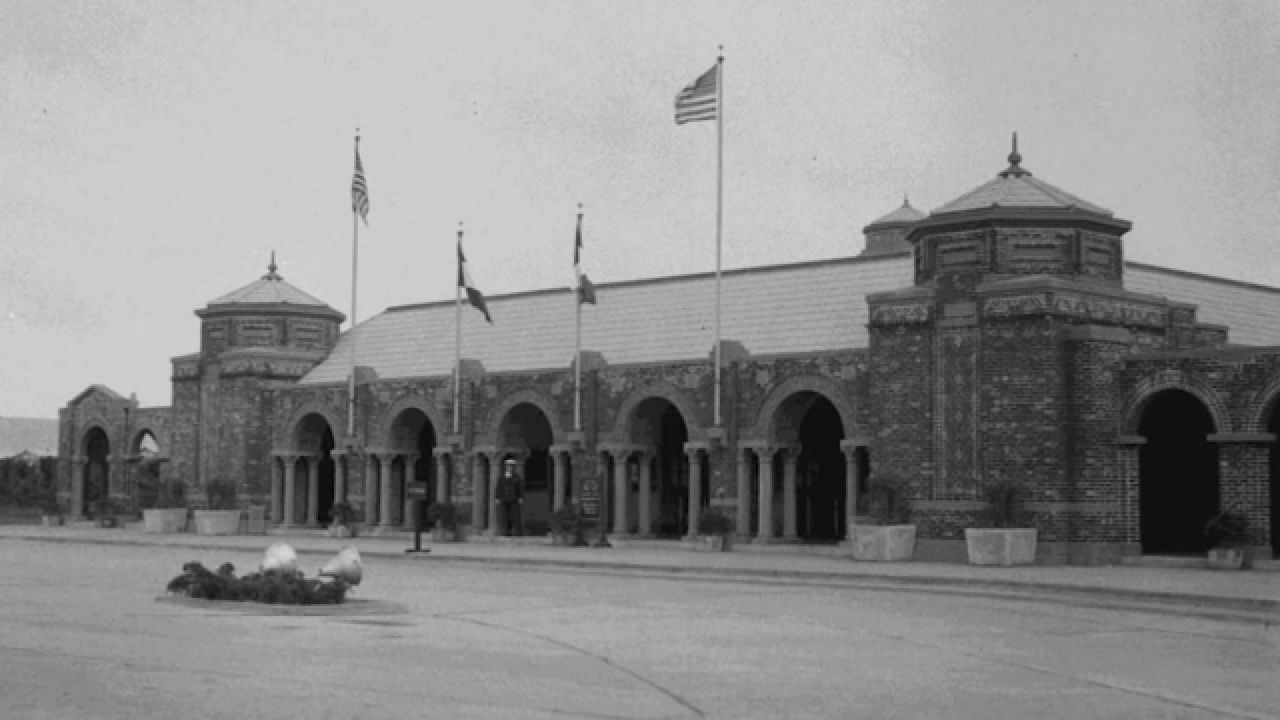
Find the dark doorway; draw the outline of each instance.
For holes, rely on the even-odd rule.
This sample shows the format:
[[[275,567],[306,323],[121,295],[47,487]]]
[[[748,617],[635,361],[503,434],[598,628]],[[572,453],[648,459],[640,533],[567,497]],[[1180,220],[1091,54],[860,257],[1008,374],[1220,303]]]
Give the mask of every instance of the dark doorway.
[[[511,510],[518,513],[518,518],[510,524],[505,516],[506,508],[500,504],[497,522],[501,535],[503,525],[511,526],[517,534],[541,536],[549,532],[552,501],[550,458],[549,451],[554,439],[552,427],[547,417],[539,407],[530,403],[521,403],[514,406],[507,415],[503,425],[502,438],[506,447],[526,449],[527,454],[517,474],[523,503]]]
[[[681,414],[672,403],[662,400],[656,400],[664,406],[658,412],[656,455],[657,478],[653,485],[658,495],[657,504],[651,504],[656,510],[656,534],[661,537],[682,537],[688,533],[688,488],[689,468],[684,446],[688,439],[687,429]]]
[[[816,542],[838,542],[847,534],[845,464],[840,444],[844,434],[838,411],[831,402],[820,396],[815,396],[800,425],[799,438],[801,449],[797,465],[796,531],[800,538]]]
[[[110,446],[106,433],[101,428],[95,427],[86,434],[85,441],[86,462],[83,471],[83,489],[82,496],[84,512],[91,518],[97,518],[99,505],[108,501],[110,493],[109,462]]]
[[[334,437],[330,428],[326,425],[321,442],[321,457],[319,466],[318,489],[318,519],[321,524],[327,526],[332,523],[332,508],[334,503],[335,477],[335,462],[332,452],[334,448]]]
[[[1189,393],[1178,390],[1166,390],[1155,395],[1144,410],[1138,432],[1147,439],[1140,451],[1140,528],[1142,549],[1145,554],[1202,554],[1209,548],[1203,531],[1205,524],[1219,509],[1218,453],[1216,445],[1207,439],[1215,430],[1213,418],[1201,402]]]

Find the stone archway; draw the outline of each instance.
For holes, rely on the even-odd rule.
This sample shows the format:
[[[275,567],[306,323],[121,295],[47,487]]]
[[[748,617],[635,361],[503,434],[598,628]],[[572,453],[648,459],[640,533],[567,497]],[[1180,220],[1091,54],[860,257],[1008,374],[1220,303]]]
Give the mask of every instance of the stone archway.
[[[1208,439],[1218,428],[1209,408],[1195,395],[1180,389],[1165,389],[1154,394],[1143,403],[1137,429],[1145,441],[1139,452],[1139,526],[1142,549],[1145,554],[1202,554],[1208,547],[1203,532],[1205,522],[1219,510],[1220,493],[1217,445]]]
[[[109,438],[105,430],[100,426],[91,426],[84,434],[82,441],[82,452],[85,459],[81,480],[81,506],[89,517],[96,518],[100,511],[100,504],[109,502],[111,485],[110,468],[111,450]],[[105,513],[110,510],[101,508]]]
[[[425,524],[425,510],[431,504],[438,501],[434,452],[438,440],[436,419],[424,408],[416,404],[402,406],[392,417],[385,432],[383,444],[388,452],[397,456],[390,466],[391,470],[382,498],[390,503],[385,509],[387,521],[383,525],[399,523],[410,529],[418,522]],[[427,494],[424,501],[409,501],[409,483],[426,484]]]
[[[284,501],[286,522],[293,523],[301,519],[306,525],[326,525],[331,521],[335,487],[335,470],[333,452],[335,445],[335,435],[329,418],[318,412],[310,412],[299,418],[291,433],[291,445],[297,456],[292,461],[296,479],[292,498],[286,497]]]
[[[624,507],[646,507],[648,517],[637,518],[637,532],[641,535],[672,538],[683,537],[689,533],[689,506],[691,470],[686,445],[690,440],[690,430],[686,417],[668,397],[651,396],[635,404],[625,421],[627,446],[641,449],[638,456],[639,463],[647,463],[649,482],[645,490],[648,494],[647,503],[639,503],[640,497],[625,499]],[[701,476],[703,486],[698,494],[699,501],[705,503],[709,498],[707,473]],[[627,469],[625,459],[614,471],[625,473]],[[639,493],[639,487],[633,492],[629,483],[623,483],[628,493]]]
[[[556,437],[552,419],[543,407],[533,402],[518,402],[511,405],[495,428],[495,447],[503,456],[502,460],[509,458],[515,461],[515,473],[511,481],[513,493],[518,494],[519,501],[506,493],[507,484],[500,473],[506,473],[500,466],[495,476],[495,486],[491,490],[496,502],[493,526],[499,535],[544,535],[549,531],[553,500],[552,485],[553,468],[550,451]]]
[[[840,409],[827,394],[812,389],[812,383],[793,383],[793,391],[783,397],[779,392],[772,395],[776,402],[767,402],[764,407],[772,415],[759,417],[759,424],[766,429],[768,446],[785,449],[770,460],[774,465],[772,477],[781,478],[783,482],[773,482],[771,507],[776,517],[780,513],[783,539],[813,542],[838,542],[846,537],[848,501],[846,454],[842,444],[846,437],[845,419],[852,416],[849,408]],[[757,482],[752,493],[758,507],[759,486]]]

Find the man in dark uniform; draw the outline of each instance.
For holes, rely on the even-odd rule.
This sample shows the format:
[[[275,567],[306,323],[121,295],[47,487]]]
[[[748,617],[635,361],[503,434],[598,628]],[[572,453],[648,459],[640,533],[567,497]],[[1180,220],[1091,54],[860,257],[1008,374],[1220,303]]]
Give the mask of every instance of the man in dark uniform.
[[[500,509],[499,522],[500,534],[510,536],[520,535],[522,531],[521,507],[523,502],[520,478],[516,471],[516,462],[514,458],[507,457],[503,462],[502,471],[495,490],[496,499]]]

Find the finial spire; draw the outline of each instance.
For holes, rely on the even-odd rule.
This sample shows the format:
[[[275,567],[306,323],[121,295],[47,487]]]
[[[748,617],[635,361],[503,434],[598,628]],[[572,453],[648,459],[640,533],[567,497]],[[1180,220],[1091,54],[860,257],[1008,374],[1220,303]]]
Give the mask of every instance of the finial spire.
[[[1012,132],[1012,150],[1008,157],[1009,167],[999,174],[1000,177],[1016,177],[1029,176],[1032,174],[1020,166],[1022,158],[1018,150],[1018,145],[1017,132]]]
[[[276,263],[275,251],[272,249],[268,269],[268,273],[262,277],[263,279],[277,281],[282,279],[280,275],[277,272],[278,267]]]

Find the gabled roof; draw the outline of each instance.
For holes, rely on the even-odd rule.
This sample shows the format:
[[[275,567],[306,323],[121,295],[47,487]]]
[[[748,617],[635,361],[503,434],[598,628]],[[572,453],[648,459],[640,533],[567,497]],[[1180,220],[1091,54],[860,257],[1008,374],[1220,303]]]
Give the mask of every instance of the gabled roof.
[[[41,418],[8,418],[0,417],[0,458],[10,457],[26,452],[41,456],[52,456],[57,454],[58,428],[58,420]]]
[[[851,258],[727,271],[722,276],[722,339],[739,341],[754,355],[866,347],[867,295],[911,284],[913,267],[908,254],[897,253],[869,258]],[[597,305],[582,306],[582,349],[600,352],[610,363],[639,363],[709,358],[714,344],[714,273],[596,285]],[[488,372],[569,367],[575,349],[574,296],[567,287],[486,298],[494,323],[490,326],[476,310],[463,306],[462,357],[478,360]],[[380,378],[448,375],[453,368],[455,349],[455,310],[453,301],[390,308],[343,335],[329,357],[299,382],[305,384],[343,381],[349,373],[351,342],[356,342],[357,365],[372,367]]]
[[[209,302],[207,307],[248,304],[290,304],[328,308],[326,303],[306,293],[287,282],[278,274],[273,253],[271,262],[268,267],[268,273],[257,280],[249,284]]]

